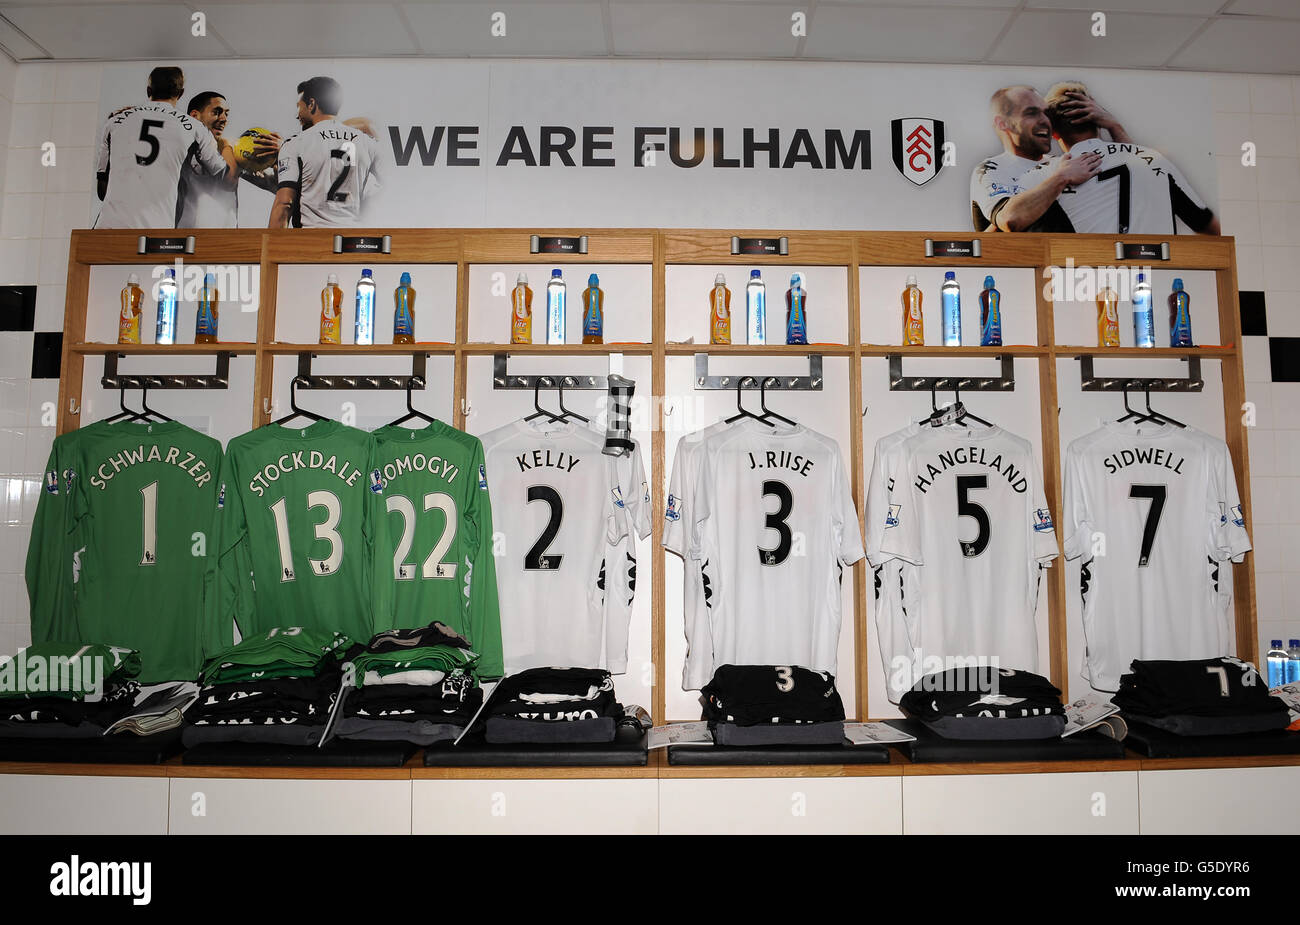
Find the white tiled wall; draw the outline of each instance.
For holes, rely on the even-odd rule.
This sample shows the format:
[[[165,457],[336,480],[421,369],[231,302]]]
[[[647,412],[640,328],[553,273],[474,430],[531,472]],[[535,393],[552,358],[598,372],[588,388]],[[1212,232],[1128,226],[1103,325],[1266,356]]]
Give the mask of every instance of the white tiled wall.
[[[93,205],[92,170],[101,70],[96,64],[29,64],[17,67],[0,53],[0,179],[4,190],[0,218],[0,284],[38,284],[36,331],[62,329],[69,230],[89,225]],[[1237,237],[1240,289],[1266,291],[1270,335],[1300,336],[1300,313],[1293,306],[1300,282],[1300,79],[1232,75],[1212,78],[1213,137],[1218,161],[1219,199],[1224,231]],[[1267,343],[1262,338],[1246,339],[1248,398],[1256,404],[1258,419],[1250,444],[1261,641],[1300,634],[1300,618],[1284,619],[1283,602],[1300,599],[1300,565],[1284,551],[1300,547],[1300,383],[1271,383]],[[32,333],[0,333],[0,652],[10,652],[27,641],[27,604],[22,572],[36,492],[54,428],[42,420],[43,410],[57,399],[57,381],[29,379]],[[1256,144],[1257,166],[1241,166],[1241,145],[1248,140]],[[55,142],[55,165],[41,166],[42,142]]]
[[[1269,336],[1300,336],[1300,275],[1300,79],[1280,77],[1216,76],[1212,82],[1216,154],[1218,158],[1220,207],[1224,233],[1237,237],[1239,289],[1265,291]],[[1283,604],[1300,599],[1300,563],[1287,552],[1300,547],[1300,382],[1272,382],[1267,339],[1261,337],[1245,337],[1247,398],[1256,406],[1256,425],[1250,436],[1252,514],[1261,654],[1272,638],[1300,637],[1300,615]],[[1242,165],[1242,145],[1248,141],[1255,145],[1257,166]]]

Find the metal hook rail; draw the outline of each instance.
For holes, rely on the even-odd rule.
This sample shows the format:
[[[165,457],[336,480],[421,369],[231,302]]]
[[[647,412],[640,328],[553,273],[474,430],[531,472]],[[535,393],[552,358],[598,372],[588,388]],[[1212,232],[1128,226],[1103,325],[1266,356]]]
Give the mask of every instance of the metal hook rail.
[[[1094,354],[1085,354],[1075,357],[1080,361],[1081,391],[1125,392],[1130,391],[1167,392],[1201,392],[1205,383],[1201,374],[1201,358],[1193,355],[1178,357],[1188,363],[1188,375],[1181,377],[1097,377],[1094,371]]]
[[[778,375],[734,374],[721,376],[709,374],[708,365],[710,354],[703,352],[694,354],[695,366],[695,388],[699,390],[728,390],[732,389],[786,391],[820,391],[823,387],[823,357],[819,354],[808,354],[809,374],[800,376]]]
[[[1001,375],[996,377],[959,377],[955,376],[931,377],[904,376],[902,369],[902,354],[889,354],[889,391],[945,391],[949,390],[1006,392],[1015,390],[1014,358],[1007,355],[997,356],[1001,363]]]
[[[230,352],[218,352],[216,356],[216,367],[213,374],[194,375],[190,374],[118,374],[118,360],[126,354],[111,352],[104,355],[104,371],[100,381],[105,389],[153,389],[157,390],[198,389],[227,389],[229,385]]]
[[[604,390],[609,388],[608,376],[561,374],[510,375],[507,368],[509,354],[499,353],[493,355],[493,389],[518,390],[532,390],[540,388],[560,388],[578,390]]]
[[[401,390],[424,389],[426,384],[427,353],[412,353],[412,373],[406,376],[376,375],[351,376],[345,375],[320,375],[312,373],[312,360],[317,355],[309,351],[298,353],[298,372],[295,378],[296,387],[311,390]]]

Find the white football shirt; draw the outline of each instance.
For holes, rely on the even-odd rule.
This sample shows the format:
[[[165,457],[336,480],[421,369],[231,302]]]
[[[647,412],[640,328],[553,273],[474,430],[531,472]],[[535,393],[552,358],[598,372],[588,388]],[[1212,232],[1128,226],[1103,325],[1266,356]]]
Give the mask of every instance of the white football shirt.
[[[496,561],[504,665],[507,676],[532,667],[606,667],[606,593],[601,586],[609,549],[626,535],[629,529],[616,458],[602,454],[603,438],[575,419],[560,424],[518,421],[482,435],[495,530],[502,538]]]
[[[206,174],[192,164],[190,169],[183,176],[180,215],[177,224],[177,228],[237,228],[238,198],[238,189],[230,187],[223,179]]]
[[[346,226],[358,224],[365,199],[378,191],[381,178],[381,161],[379,143],[366,133],[329,118],[292,137],[281,146],[277,164],[277,182],[279,188],[291,187],[297,191],[296,206],[291,217],[293,227]]]
[[[772,424],[746,419],[700,443],[701,463],[692,511],[681,511],[687,524],[701,523],[701,549],[715,548],[718,558],[710,624],[713,665],[791,665],[835,674],[841,625],[843,568],[863,558],[861,532],[837,442],[801,425]]]
[[[873,566],[874,606],[878,643],[886,677],[888,698],[895,703],[912,687],[916,679],[913,672],[914,652],[912,637],[917,629],[908,622],[917,615],[909,606],[919,587],[917,569],[904,559],[885,557],[880,550],[889,517],[894,474],[899,467],[905,441],[920,431],[918,424],[912,423],[902,429],[881,438],[876,443],[865,503],[865,549],[868,560]]]
[[[107,189],[96,224],[97,228],[176,228],[179,217],[179,198],[182,181],[194,166],[206,174],[224,176],[227,166],[210,131],[201,123],[166,102],[155,101],[126,109],[109,118],[102,133],[96,163],[96,173],[108,173]]]
[[[1048,169],[1054,165],[1056,156],[1048,155],[1039,160],[1033,160],[1006,152],[982,160],[972,172],[970,191],[973,228],[980,232],[994,224],[995,215],[1010,197],[1032,188],[1042,181],[1044,175],[1035,173],[1040,168]],[[1069,231],[1068,222],[1055,204],[1026,231]]]
[[[1066,451],[1064,525],[1066,556],[1082,558],[1081,588],[1086,649],[1085,675],[1096,690],[1115,691],[1133,659],[1200,659],[1224,655],[1231,616],[1224,603],[1226,560],[1240,561],[1250,545],[1227,444],[1190,426],[1114,421],[1072,442]],[[1220,586],[1216,589],[1214,571],[1219,571]]]
[[[606,550],[604,580],[605,602],[605,661],[599,667],[604,667],[614,675],[627,672],[629,631],[636,586],[636,540],[648,537],[651,528],[650,517],[651,502],[639,443],[634,440],[632,451],[625,456],[613,456],[618,473],[619,490],[627,520],[628,533]],[[604,429],[596,430],[593,423],[593,431],[603,443]]]
[[[1129,234],[1176,234],[1175,215],[1195,231],[1203,228],[1213,215],[1183,176],[1158,150],[1141,145],[1112,142],[1094,138],[1080,142],[1070,149],[1070,154],[1077,157],[1091,151],[1102,154],[1099,172],[1081,185],[1065,189],[1057,200],[1078,233]]]
[[[908,607],[912,646],[920,649],[925,671],[935,659],[965,659],[970,664],[997,662],[1003,668],[1037,671],[1039,653],[1035,620],[1041,571],[1059,553],[1052,523],[1030,442],[999,427],[954,424],[924,428],[901,444],[888,513],[880,545],[882,557],[897,556],[919,567],[919,592]]]
[[[696,524],[687,524],[683,519],[684,511],[695,509],[694,491],[698,485],[700,466],[699,446],[706,439],[729,428],[730,424],[720,421],[701,430],[683,436],[677,444],[666,502],[662,547],[683,558],[683,624],[688,647],[683,668],[682,690],[699,690],[710,681],[714,673],[712,631],[710,623],[711,607],[718,557],[712,543],[705,547],[705,536]]]

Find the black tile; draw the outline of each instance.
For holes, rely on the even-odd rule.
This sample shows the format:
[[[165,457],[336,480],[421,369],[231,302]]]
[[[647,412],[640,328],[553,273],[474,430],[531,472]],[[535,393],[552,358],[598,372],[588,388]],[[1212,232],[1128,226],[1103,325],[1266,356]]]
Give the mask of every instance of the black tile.
[[[0,286],[0,331],[34,331],[37,286],[31,286]]]
[[[1267,335],[1267,325],[1265,307],[1265,294],[1261,291],[1239,291],[1239,300],[1242,335]]]
[[[60,378],[62,342],[63,332],[39,332],[34,335],[31,378],[36,379],[56,379]]]
[[[1271,379],[1275,382],[1300,382],[1300,337],[1270,337],[1269,341],[1271,372]]]

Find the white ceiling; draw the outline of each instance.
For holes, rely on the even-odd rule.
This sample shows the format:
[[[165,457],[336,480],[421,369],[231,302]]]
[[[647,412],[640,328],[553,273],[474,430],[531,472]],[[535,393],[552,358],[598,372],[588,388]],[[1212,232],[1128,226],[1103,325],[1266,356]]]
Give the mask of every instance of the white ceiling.
[[[265,3],[248,0],[42,0],[0,0],[0,47],[16,60],[174,60],[220,58],[374,57],[378,56],[781,59],[1089,66],[1300,74],[1300,0],[929,0],[515,0],[325,0]],[[797,10],[807,14],[807,36],[791,35],[791,15]],[[199,10],[206,16],[207,36],[191,35],[192,16]],[[1094,10],[1106,13],[1106,36],[1093,36]],[[492,35],[492,16],[505,13],[506,36]]]

